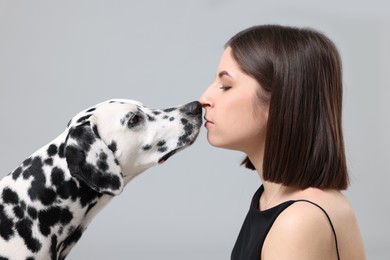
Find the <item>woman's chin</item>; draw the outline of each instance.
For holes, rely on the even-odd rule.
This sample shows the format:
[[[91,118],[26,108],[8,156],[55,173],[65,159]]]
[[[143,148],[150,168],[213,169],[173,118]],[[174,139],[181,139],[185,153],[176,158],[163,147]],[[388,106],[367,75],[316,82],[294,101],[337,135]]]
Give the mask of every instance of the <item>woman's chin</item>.
[[[218,148],[226,149],[231,150],[242,151],[237,146],[224,142],[219,141],[208,137],[208,141],[211,146]]]

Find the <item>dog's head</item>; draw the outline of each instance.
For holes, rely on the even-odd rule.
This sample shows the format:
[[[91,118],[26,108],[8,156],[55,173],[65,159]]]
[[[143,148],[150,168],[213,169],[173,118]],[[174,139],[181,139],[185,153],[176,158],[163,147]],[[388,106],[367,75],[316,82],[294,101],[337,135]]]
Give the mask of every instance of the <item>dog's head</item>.
[[[128,181],[152,166],[165,161],[176,152],[192,144],[195,140],[199,132],[202,120],[202,110],[200,105],[197,101],[181,106],[165,109],[151,109],[144,106],[140,102],[129,100],[110,100],[99,104],[78,114],[69,122],[67,130],[68,134],[64,151],[70,174],[100,193],[115,195],[120,193]]]

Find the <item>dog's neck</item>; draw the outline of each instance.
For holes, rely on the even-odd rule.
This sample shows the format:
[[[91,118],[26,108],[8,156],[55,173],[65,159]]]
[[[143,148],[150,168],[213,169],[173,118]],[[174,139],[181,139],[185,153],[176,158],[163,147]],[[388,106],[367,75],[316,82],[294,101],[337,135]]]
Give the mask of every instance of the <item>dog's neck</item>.
[[[48,212],[53,209],[58,209],[61,215],[68,215],[69,217],[65,220],[60,218],[57,223],[49,227],[48,234],[42,234],[46,236],[51,235],[56,230],[61,230],[61,235],[56,237],[57,241],[58,255],[62,257],[66,256],[79,239],[84,231],[96,215],[109,203],[113,196],[99,193],[70,174],[61,146],[65,143],[66,135],[62,134],[50,143],[44,146],[31,156],[29,160],[32,165],[25,165],[23,170],[19,177],[22,179],[26,172],[30,172],[33,179],[46,179],[46,186],[38,186],[38,182],[32,181],[32,185],[31,190],[35,190],[38,194],[36,199],[25,202],[28,207],[41,208],[40,204],[45,202],[40,198],[45,198],[52,194],[56,194],[56,198],[52,198],[53,202],[45,206]],[[37,168],[47,169],[41,172],[33,172]],[[58,151],[54,153],[56,147]],[[41,214],[39,210],[37,215]]]

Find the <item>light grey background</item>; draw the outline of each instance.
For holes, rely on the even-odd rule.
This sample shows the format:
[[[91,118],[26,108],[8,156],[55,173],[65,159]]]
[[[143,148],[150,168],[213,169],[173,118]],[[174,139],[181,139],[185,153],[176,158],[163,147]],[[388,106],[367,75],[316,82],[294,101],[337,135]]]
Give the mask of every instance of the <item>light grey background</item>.
[[[147,106],[158,108],[180,104],[197,99],[214,77],[224,43],[239,30],[256,24],[273,23],[312,27],[324,32],[338,45],[343,60],[345,81],[344,126],[348,161],[353,184],[346,193],[356,211],[365,243],[368,259],[381,260],[389,259],[390,179],[389,155],[390,111],[390,5],[386,0],[356,1],[352,0],[304,1],[241,1],[203,0],[138,1],[98,0],[34,1],[0,0],[0,176],[4,176],[18,166],[26,157],[61,133],[69,119],[80,110],[110,98],[128,98],[140,100]],[[231,250],[254,192],[260,184],[256,174],[239,167],[242,153],[212,148],[207,142],[204,128],[193,146],[170,159],[166,164],[149,170],[129,184],[123,194],[116,198],[98,215],[70,254],[68,259],[135,259],[139,260],[162,259],[218,260],[229,259]]]

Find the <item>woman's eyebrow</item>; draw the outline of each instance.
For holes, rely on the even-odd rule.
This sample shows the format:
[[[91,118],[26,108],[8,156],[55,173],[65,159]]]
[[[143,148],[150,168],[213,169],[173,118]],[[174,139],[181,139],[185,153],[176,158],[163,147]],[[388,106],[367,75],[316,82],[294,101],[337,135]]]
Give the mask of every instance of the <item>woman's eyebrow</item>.
[[[233,77],[226,71],[222,71],[218,73],[218,77],[221,78],[224,76]]]

